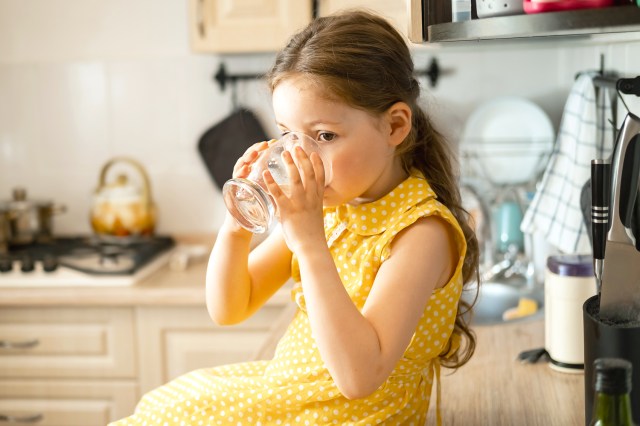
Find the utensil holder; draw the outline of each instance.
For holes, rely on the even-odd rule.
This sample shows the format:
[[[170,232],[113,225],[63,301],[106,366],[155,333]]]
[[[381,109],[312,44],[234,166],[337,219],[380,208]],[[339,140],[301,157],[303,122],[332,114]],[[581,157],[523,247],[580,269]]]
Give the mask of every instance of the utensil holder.
[[[593,386],[593,363],[597,358],[606,357],[614,357],[626,359],[631,362],[633,366],[631,400],[634,423],[640,425],[640,324],[618,325],[604,321],[599,318],[599,299],[597,295],[587,299],[583,306],[584,350],[584,357],[585,409],[585,424],[589,425],[592,416],[594,391]]]

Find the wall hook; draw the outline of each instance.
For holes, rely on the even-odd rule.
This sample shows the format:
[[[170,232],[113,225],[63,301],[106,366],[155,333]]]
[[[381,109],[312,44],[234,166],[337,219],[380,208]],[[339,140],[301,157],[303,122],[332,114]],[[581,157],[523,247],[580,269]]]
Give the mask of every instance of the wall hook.
[[[264,76],[261,74],[228,74],[225,65],[222,61],[219,66],[218,70],[214,76],[214,78],[217,82],[220,88],[220,90],[224,92],[226,88],[227,82],[234,84],[240,80],[253,80],[262,79]]]
[[[429,66],[423,70],[415,70],[414,74],[418,76],[425,76],[429,79],[430,87],[436,87],[438,81],[441,76],[453,74],[454,71],[451,69],[444,69],[440,68],[439,63],[435,57],[431,59]]]

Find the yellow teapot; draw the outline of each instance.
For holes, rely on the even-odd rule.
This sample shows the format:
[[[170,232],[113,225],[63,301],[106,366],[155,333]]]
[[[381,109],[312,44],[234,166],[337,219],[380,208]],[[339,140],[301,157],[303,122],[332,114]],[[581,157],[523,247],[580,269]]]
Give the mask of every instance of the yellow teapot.
[[[156,218],[156,208],[152,200],[150,184],[148,176],[141,164],[131,158],[123,157],[117,157],[108,161],[102,168],[98,186],[94,193],[90,216],[92,228],[97,235],[123,237],[152,235],[154,231]],[[126,163],[139,173],[143,186],[139,187],[132,184],[126,174],[122,173],[118,174],[114,180],[107,184],[107,174],[116,163]]]

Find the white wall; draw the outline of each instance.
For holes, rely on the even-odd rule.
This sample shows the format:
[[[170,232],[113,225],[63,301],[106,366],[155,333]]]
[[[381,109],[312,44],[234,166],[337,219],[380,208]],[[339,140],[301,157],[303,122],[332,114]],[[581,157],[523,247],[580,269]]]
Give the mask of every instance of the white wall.
[[[188,43],[186,0],[0,0],[0,200],[10,199],[12,187],[25,186],[31,199],[49,199],[67,206],[68,211],[56,218],[55,227],[57,233],[89,233],[88,211],[102,164],[116,155],[129,155],[141,161],[151,176],[154,197],[160,209],[159,232],[170,233],[212,232],[219,226],[224,210],[219,190],[214,186],[197,152],[197,142],[201,134],[231,111],[230,91],[221,92],[212,77],[223,59],[229,72],[250,73],[267,71],[273,58],[273,54],[216,56],[191,54]],[[556,127],[575,72],[599,67],[600,52],[605,54],[607,67],[634,75],[640,74],[640,42],[558,44],[556,40],[533,43],[486,43],[431,49],[418,49],[415,53],[416,67],[423,68],[435,54],[442,68],[453,70],[425,95],[425,104],[443,130],[455,141],[469,113],[482,102],[497,95],[520,95],[535,101],[550,115]],[[268,132],[275,136],[269,94],[260,82],[241,84],[238,99],[257,112]]]

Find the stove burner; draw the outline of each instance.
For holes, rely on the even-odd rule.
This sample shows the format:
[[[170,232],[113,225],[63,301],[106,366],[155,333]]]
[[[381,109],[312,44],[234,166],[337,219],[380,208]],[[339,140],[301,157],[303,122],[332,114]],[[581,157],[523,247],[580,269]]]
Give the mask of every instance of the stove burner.
[[[78,270],[90,273],[127,273],[135,268],[135,258],[131,255],[120,255],[116,253],[107,254],[98,252],[92,254],[80,256],[64,256],[59,259],[62,265]]]
[[[173,247],[174,243],[173,239],[169,237],[151,237],[132,239],[128,239],[119,244],[116,240],[105,241],[95,237],[65,237],[46,242],[39,242],[24,246],[9,247],[8,254],[0,255],[0,273],[13,271],[15,263],[19,264],[18,268],[23,272],[28,273],[33,271],[37,262],[41,262],[43,271],[52,273],[60,265],[93,275],[131,275],[151,261],[160,254]]]

